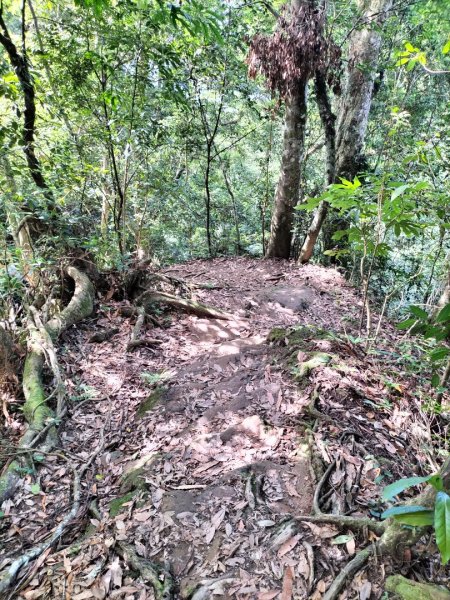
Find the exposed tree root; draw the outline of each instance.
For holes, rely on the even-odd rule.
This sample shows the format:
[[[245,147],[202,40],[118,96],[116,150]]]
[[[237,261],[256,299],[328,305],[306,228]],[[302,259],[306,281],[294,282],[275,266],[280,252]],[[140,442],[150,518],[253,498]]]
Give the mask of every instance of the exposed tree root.
[[[76,516],[80,508],[82,495],[81,482],[84,475],[100,452],[104,449],[103,436],[101,442],[96,450],[80,470],[73,469],[74,473],[73,488],[73,499],[71,509],[59,524],[48,539],[32,548],[13,561],[10,566],[6,568],[0,576],[0,596],[12,588],[21,570],[28,565],[31,561],[36,559],[55,544],[61,537],[71,522]]]
[[[377,532],[373,526],[369,527],[374,531],[382,534],[379,540],[374,544],[360,551],[340,572],[324,595],[322,600],[336,600],[345,584],[346,580],[354,575],[367,561],[373,555],[382,556],[390,556],[394,558],[402,558],[405,549],[412,546],[424,535],[430,531],[429,527],[410,528],[404,526],[392,518],[384,523],[380,523],[380,528]],[[335,515],[321,515],[315,516],[297,517],[297,520],[331,522],[352,528],[348,520],[354,518]],[[406,504],[433,507],[436,494],[434,487],[428,486],[424,491]],[[448,458],[442,467],[439,474],[442,478],[444,489],[450,489],[450,458]],[[362,523],[366,521],[372,523],[369,519],[356,519]]]
[[[146,290],[135,299],[136,304],[144,306],[149,303],[160,303],[184,310],[202,317],[207,317],[225,320],[233,320],[233,315],[219,309],[190,300],[184,299],[167,293],[150,290]]]
[[[344,567],[342,569],[322,598],[322,600],[335,600],[339,595],[347,580],[355,575],[357,571],[363,567],[369,558],[374,552],[374,546],[369,546],[356,554],[354,558]]]
[[[66,272],[75,281],[75,290],[71,300],[64,310],[44,325],[36,309],[30,306],[29,315],[27,354],[24,366],[22,383],[25,400],[23,411],[28,427],[19,443],[19,449],[24,450],[34,448],[39,440],[41,450],[48,451],[56,444],[56,427],[63,415],[65,391],[53,344],[64,330],[91,314],[94,300],[94,289],[88,277],[74,267],[69,267]],[[0,503],[13,494],[20,477],[20,470],[23,465],[23,459],[17,458],[10,463],[0,478]],[[56,383],[54,391],[47,398],[42,378],[43,369],[47,361],[53,373]],[[52,410],[48,403],[53,396],[57,398],[56,411]]]
[[[382,535],[386,529],[386,524],[383,522],[378,522],[374,521],[369,518],[327,514],[322,513],[319,515],[302,515],[294,517],[298,521],[315,523],[334,524],[340,527],[344,527],[358,532],[371,530],[378,535]]]
[[[126,348],[127,352],[141,346],[145,346],[158,345],[162,343],[161,340],[149,338],[140,338],[140,333],[145,321],[145,311],[144,307],[140,306],[137,310],[137,319],[132,331],[131,336]]]
[[[139,572],[143,580],[151,584],[154,589],[157,600],[170,600],[174,598],[174,584],[173,579],[168,568],[158,565],[138,556],[134,549],[131,545],[121,541],[117,541],[116,547],[123,558],[135,569]]]

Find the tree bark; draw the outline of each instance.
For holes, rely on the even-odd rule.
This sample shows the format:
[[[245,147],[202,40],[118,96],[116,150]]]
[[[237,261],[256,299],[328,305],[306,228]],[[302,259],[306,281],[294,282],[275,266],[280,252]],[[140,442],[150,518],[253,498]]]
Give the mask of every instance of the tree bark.
[[[47,209],[52,212],[57,210],[52,191],[47,184],[43,174],[40,162],[35,152],[35,132],[36,110],[35,90],[33,80],[29,69],[28,60],[25,49],[25,39],[23,39],[23,51],[21,55],[18,50],[11,37],[5,21],[4,22],[2,5],[0,5],[0,43],[4,48],[8,56],[11,65],[20,82],[23,95],[24,103],[22,140],[23,142],[23,149],[31,176],[36,185],[42,190],[43,194],[47,201]],[[24,10],[21,18],[24,20]],[[24,30],[25,25],[23,21],[22,25]]]
[[[325,135],[326,155],[326,186],[331,184],[335,181],[336,158],[336,135],[335,124],[336,118],[332,110],[330,100],[328,96],[325,77],[320,72],[316,73],[315,82],[316,98],[320,116]],[[299,257],[299,263],[307,263],[310,259],[312,255],[314,247],[327,214],[329,205],[323,200],[316,211],[301,250]]]
[[[348,72],[345,88],[339,108],[336,139],[336,176],[352,179],[362,170],[366,168],[367,163],[364,153],[364,145],[368,121],[372,100],[376,70],[378,63],[382,39],[382,35],[379,27],[383,24],[392,5],[392,0],[360,0],[361,20],[365,26],[361,28],[355,28],[351,36],[348,60]]]
[[[275,203],[272,217],[270,238],[265,256],[267,258],[282,258],[289,259],[291,248],[293,217],[294,209],[298,199],[300,179],[300,163],[304,150],[304,144],[307,110],[307,101],[306,97],[307,83],[306,79],[300,81],[286,100],[284,136],[283,141],[283,150],[280,174],[275,197]]]
[[[363,150],[372,100],[376,70],[378,63],[382,39],[380,28],[384,22],[392,6],[392,0],[358,0],[361,15],[359,21],[363,26],[356,25],[350,37],[346,81],[339,107],[335,134],[331,133],[330,120],[324,121],[323,113],[327,110],[326,105],[320,98],[321,94],[318,95],[319,110],[327,139],[327,182],[332,183],[342,177],[351,180],[368,165]],[[300,263],[309,262],[313,249],[328,212],[328,206],[322,202],[315,215],[300,255]],[[333,246],[332,236],[338,230],[346,227],[346,221],[341,218],[335,218],[329,224],[325,233],[325,247],[328,249]],[[335,157],[334,176],[330,180],[330,144],[328,136],[335,135],[335,146],[333,153]]]

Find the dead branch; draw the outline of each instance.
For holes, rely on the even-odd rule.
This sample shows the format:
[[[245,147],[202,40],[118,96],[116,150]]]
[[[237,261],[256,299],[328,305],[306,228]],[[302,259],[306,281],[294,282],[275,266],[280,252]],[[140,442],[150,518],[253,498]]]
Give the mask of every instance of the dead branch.
[[[386,529],[386,523],[382,522],[377,522],[365,517],[355,517],[343,515],[326,514],[322,513],[318,515],[304,515],[294,516],[297,521],[316,523],[334,524],[342,528],[347,528],[354,531],[365,531],[370,530],[378,535],[382,535]]]

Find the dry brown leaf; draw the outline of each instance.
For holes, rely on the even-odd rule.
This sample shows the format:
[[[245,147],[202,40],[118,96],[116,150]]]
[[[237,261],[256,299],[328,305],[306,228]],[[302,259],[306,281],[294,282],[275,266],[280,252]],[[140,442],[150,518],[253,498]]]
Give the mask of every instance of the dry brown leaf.
[[[339,532],[337,528],[333,526],[329,525],[322,525],[320,526],[313,523],[305,523],[311,530],[311,531],[317,538],[322,539],[327,539],[336,536]]]
[[[260,592],[258,596],[258,600],[272,600],[278,596],[280,592],[278,591],[280,590],[269,590],[271,591],[266,591]]]
[[[371,582],[367,581],[360,587],[359,592],[359,596],[360,600],[369,600],[369,599],[371,595],[372,587]]]
[[[74,595],[72,596],[72,600],[86,600],[90,599],[92,600],[93,595],[91,591],[90,590],[86,590],[82,592]]]
[[[280,558],[289,552],[297,545],[301,535],[297,535],[290,538],[285,542],[281,545],[278,551],[278,557]]]
[[[354,555],[356,547],[355,540],[356,539],[352,538],[346,542],[346,548],[349,554],[350,555]]]
[[[294,573],[293,567],[289,566],[285,568],[283,579],[282,594],[281,592],[280,600],[292,600],[293,589]]]
[[[135,520],[139,522],[144,522],[148,520],[152,515],[153,514],[149,511],[146,512],[134,513],[133,517],[134,519]]]

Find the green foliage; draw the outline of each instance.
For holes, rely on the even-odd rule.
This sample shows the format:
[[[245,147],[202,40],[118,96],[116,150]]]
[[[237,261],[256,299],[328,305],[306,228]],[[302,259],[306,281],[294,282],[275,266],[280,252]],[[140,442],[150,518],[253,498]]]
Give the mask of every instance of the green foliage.
[[[397,324],[397,328],[401,330],[410,330],[415,334],[420,334],[426,339],[434,341],[435,345],[428,348],[425,353],[425,357],[430,361],[435,371],[447,360],[450,354],[450,348],[442,343],[450,336],[450,304],[446,304],[434,318],[430,318],[427,312],[418,306],[409,306],[408,310],[412,316]],[[433,387],[438,387],[440,382],[439,375],[435,372],[432,377],[432,383]]]
[[[393,507],[383,512],[382,519],[393,518],[400,523],[414,527],[433,526],[436,536],[436,540],[441,556],[442,564],[447,564],[450,560],[450,496],[444,491],[442,478],[437,474],[424,477],[413,477],[399,480],[384,488],[382,496],[383,500],[391,500],[400,493],[409,488],[426,482],[433,486],[437,492],[434,504],[434,508],[429,508],[412,504]]]

